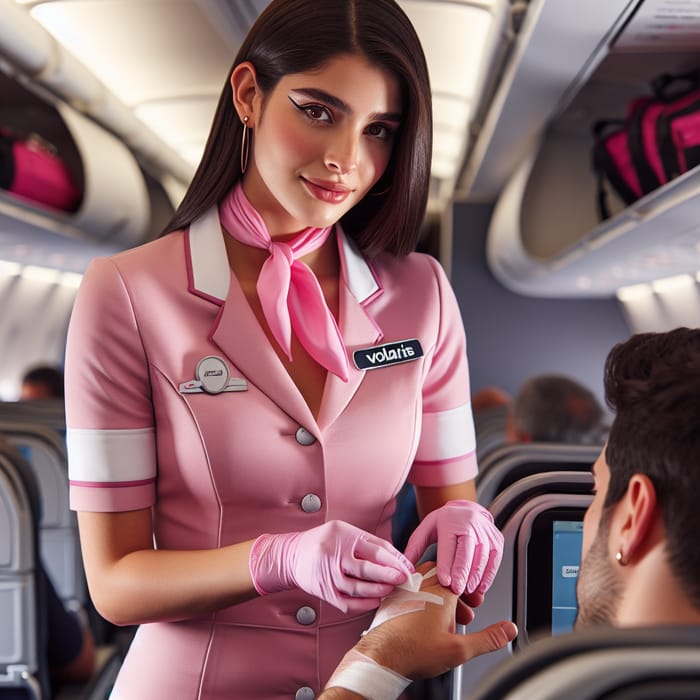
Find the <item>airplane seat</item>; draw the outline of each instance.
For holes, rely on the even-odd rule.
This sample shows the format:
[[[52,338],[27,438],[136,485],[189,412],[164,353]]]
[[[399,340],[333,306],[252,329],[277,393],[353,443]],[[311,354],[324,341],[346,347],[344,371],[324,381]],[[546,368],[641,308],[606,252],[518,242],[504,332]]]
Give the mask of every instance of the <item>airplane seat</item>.
[[[584,445],[560,443],[516,443],[500,447],[486,458],[480,468],[476,481],[478,502],[487,507],[500,492],[513,483],[527,476],[541,472],[563,470],[588,472],[602,450],[603,445]]]
[[[537,641],[511,658],[487,675],[469,696],[470,700],[518,700],[522,698],[535,698],[541,700],[684,700],[700,697],[700,626],[682,625],[618,629],[607,627],[594,627],[569,634]]]
[[[55,430],[38,424],[5,422],[0,419],[0,431],[27,459],[38,484],[41,502],[40,539],[42,561],[60,598],[70,607],[85,607],[88,601],[87,586],[82,563],[76,514],[69,507],[68,469],[65,443]]]
[[[64,400],[59,398],[52,398],[27,401],[8,401],[0,402],[0,422],[6,422],[39,425],[55,430],[61,438],[65,439],[65,409]]]
[[[40,541],[42,561],[60,598],[69,609],[86,611],[96,644],[109,644],[118,632],[117,628],[99,615],[90,599],[83,563],[76,514],[69,508],[69,490],[67,456],[65,441],[65,426],[62,400],[18,402],[14,404],[18,409],[16,414],[7,414],[0,403],[0,433],[23,454],[28,461],[38,483],[41,507],[40,530]],[[36,421],[31,420],[36,408]]]
[[[46,598],[41,576],[37,576],[39,561],[39,546],[38,529],[40,504],[38,490],[28,463],[13,450],[0,445],[0,621],[0,700],[44,700],[50,697],[46,658],[47,622]]]
[[[506,439],[506,434],[508,414],[508,407],[504,405],[502,406],[493,406],[476,410],[473,411],[477,450],[477,459],[479,463],[494,449],[504,444]]]
[[[519,628],[519,636],[504,649],[474,659],[454,671],[451,696],[452,700],[472,699],[470,694],[485,675],[497,668],[541,636],[550,636],[561,631],[572,621],[569,606],[561,604],[559,598],[567,595],[575,600],[575,572],[580,559],[580,540],[583,516],[592,499],[593,476],[589,473],[559,470],[527,476],[510,486],[488,507],[504,537],[504,553],[500,569],[482,605],[475,610],[475,619],[469,628],[480,629],[503,619],[511,619]],[[565,577],[553,576],[560,566],[567,566]],[[554,539],[558,527],[564,531],[562,537]]]

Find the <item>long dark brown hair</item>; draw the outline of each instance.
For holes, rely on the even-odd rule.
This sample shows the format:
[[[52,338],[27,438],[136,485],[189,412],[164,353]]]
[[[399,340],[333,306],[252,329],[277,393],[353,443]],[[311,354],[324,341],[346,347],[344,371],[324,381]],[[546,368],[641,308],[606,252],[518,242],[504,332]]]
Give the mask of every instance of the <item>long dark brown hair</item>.
[[[248,60],[255,66],[258,84],[265,95],[286,75],[317,69],[339,54],[359,54],[397,79],[402,93],[402,121],[388,168],[373,190],[340,220],[344,230],[369,256],[384,251],[401,256],[415,249],[427,204],[432,148],[432,119],[430,86],[427,66],[419,39],[408,18],[394,0],[274,0],[261,14],[243,42],[222,90],[202,159],[180,205],[166,228],[166,232],[186,227],[213,205],[219,203],[241,177],[240,160],[242,125],[234,107],[230,77],[234,67]]]

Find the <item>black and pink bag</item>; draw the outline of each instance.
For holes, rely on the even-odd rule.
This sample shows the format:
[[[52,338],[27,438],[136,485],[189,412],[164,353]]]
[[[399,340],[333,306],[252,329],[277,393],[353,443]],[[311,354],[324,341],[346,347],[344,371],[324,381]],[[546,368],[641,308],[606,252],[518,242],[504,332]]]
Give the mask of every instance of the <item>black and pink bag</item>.
[[[629,103],[625,120],[607,120],[599,122],[594,126],[593,166],[598,180],[598,207],[601,220],[610,216],[605,187],[606,180],[626,204],[630,204],[681,174],[700,164],[700,71],[680,76],[663,75],[652,82],[653,95],[638,98]],[[685,83],[685,88],[671,93],[671,88]]]
[[[15,196],[33,204],[64,212],[73,212],[78,208],[82,196],[81,191],[66,165],[50,145],[34,134],[26,138],[22,138],[0,127],[0,187]]]

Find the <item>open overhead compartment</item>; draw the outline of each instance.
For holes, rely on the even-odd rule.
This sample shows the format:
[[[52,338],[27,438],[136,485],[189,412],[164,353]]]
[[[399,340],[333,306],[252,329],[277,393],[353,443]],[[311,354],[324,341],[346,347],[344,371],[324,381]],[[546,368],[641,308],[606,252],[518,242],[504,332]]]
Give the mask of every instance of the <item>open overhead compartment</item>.
[[[24,197],[19,197],[6,190],[0,190],[0,226],[3,232],[12,231],[18,227],[35,229],[34,236],[57,236],[67,237],[111,251],[142,243],[150,233],[151,213],[150,196],[145,175],[130,150],[113,135],[68,105],[47,95],[40,96],[6,74],[0,73],[0,94],[4,97],[0,106],[0,125],[18,138],[39,138],[54,150],[66,167],[81,195],[77,209],[64,211]]]
[[[0,189],[0,257],[23,264],[40,264],[80,273],[92,256],[107,254],[142,243],[160,232],[183,193],[193,169],[159,139],[87,69],[67,51],[22,7],[9,0],[0,0],[4,21],[0,29],[0,126],[20,139],[30,136],[49,145],[65,165],[81,193],[79,207],[53,208],[35,199],[19,197]]]
[[[612,216],[601,222],[597,207],[597,181],[592,167],[593,127],[598,120],[624,118],[630,101],[641,95],[651,95],[650,80],[663,73],[681,74],[700,67],[700,7],[695,3],[672,3],[667,0],[648,0],[636,3],[619,3],[608,29],[599,33],[607,39],[578,57],[579,69],[568,85],[561,82],[558,102],[551,87],[547,96],[549,116],[543,106],[539,126],[524,112],[526,124],[519,127],[521,138],[515,153],[504,152],[496,135],[511,138],[503,128],[519,115],[492,115],[494,142],[484,137],[482,162],[478,157],[464,175],[467,197],[497,199],[487,239],[487,258],[493,274],[507,287],[521,294],[548,297],[589,297],[614,296],[621,288],[680,275],[692,282],[700,268],[700,169],[694,168],[627,207],[611,193]],[[568,53],[560,38],[576,36],[576,27],[561,17],[558,26],[551,25],[548,35],[540,35],[540,71],[568,62]],[[508,68],[524,82],[511,85],[502,98],[502,107],[529,86],[536,101],[538,81],[528,83],[522,63]],[[518,54],[523,57],[536,48],[523,45]],[[531,39],[538,35],[536,28],[530,29]],[[594,13],[595,2],[585,4]],[[528,14],[529,22],[542,21]],[[556,0],[557,7],[570,3]]]

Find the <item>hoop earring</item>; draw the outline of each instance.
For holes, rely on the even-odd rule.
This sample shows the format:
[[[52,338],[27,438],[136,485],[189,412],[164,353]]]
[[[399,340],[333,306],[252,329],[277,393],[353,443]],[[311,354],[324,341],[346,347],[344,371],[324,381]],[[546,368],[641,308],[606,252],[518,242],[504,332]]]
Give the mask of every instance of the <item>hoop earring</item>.
[[[248,127],[247,125],[249,118],[247,115],[243,118],[243,127],[240,158],[240,162],[241,174],[245,174],[247,167],[249,155],[250,141],[250,137],[248,133]]]

